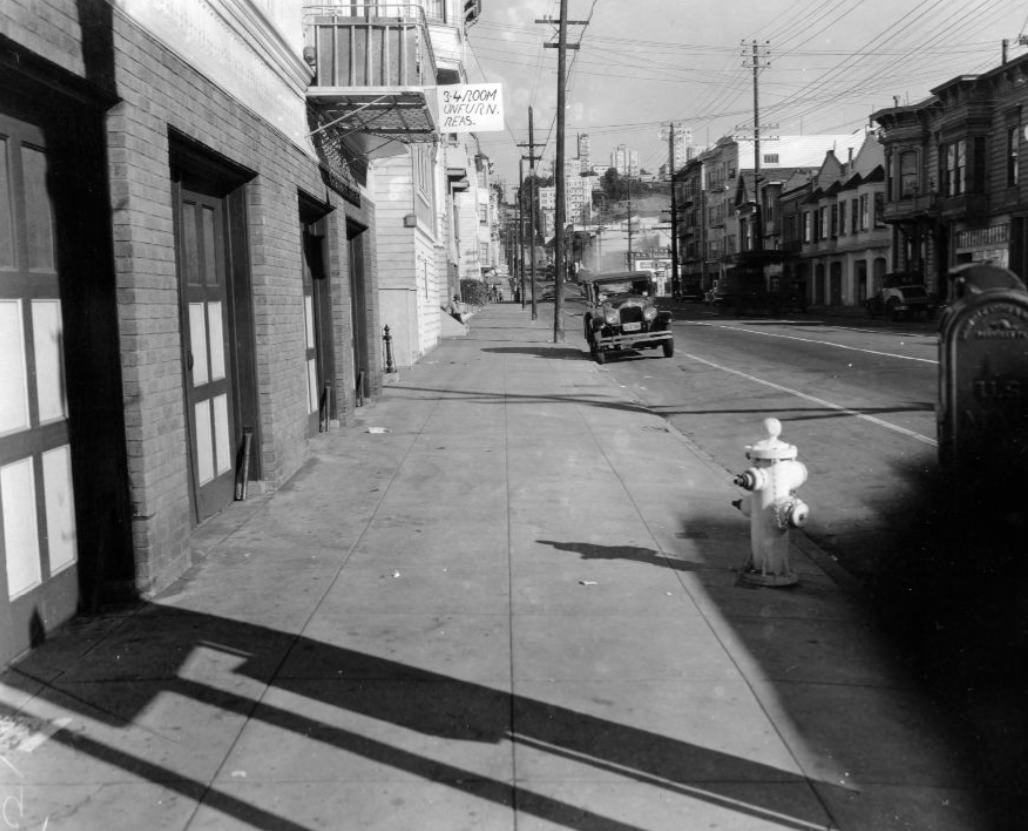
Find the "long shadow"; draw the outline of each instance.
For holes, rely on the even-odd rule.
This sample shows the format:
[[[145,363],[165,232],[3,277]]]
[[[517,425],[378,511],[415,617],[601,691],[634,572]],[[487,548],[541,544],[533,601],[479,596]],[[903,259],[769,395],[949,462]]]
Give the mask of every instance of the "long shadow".
[[[587,354],[581,350],[565,347],[550,347],[542,346],[538,347],[522,346],[520,347],[488,347],[480,350],[487,353],[500,354],[514,354],[529,355],[544,358],[567,360],[583,360],[588,358]]]
[[[442,389],[399,383],[392,388],[396,391],[402,391],[435,393],[438,400],[463,400],[481,403],[509,404],[564,403],[571,405],[583,405],[665,417],[689,415],[740,414],[758,414],[763,417],[769,413],[766,407],[744,408],[692,408],[679,405],[642,405],[620,400],[598,400],[589,396],[577,395],[548,395],[505,393],[489,393],[481,391],[460,389]],[[788,416],[789,420],[807,420],[837,418],[854,418],[861,414],[874,415],[934,411],[934,403],[920,402],[900,407],[868,407],[839,410],[827,407],[791,408],[782,412],[806,414]]]
[[[996,831],[1021,831],[1028,808],[1028,669],[1028,512],[1022,491],[1011,487],[1005,469],[985,467],[961,483],[945,470],[913,463],[895,475],[912,484],[903,490],[910,495],[883,505],[878,544],[883,549],[879,569],[860,590],[859,601],[870,613],[904,669],[927,698],[943,705],[953,722],[967,762],[966,775],[985,795]],[[715,567],[682,563],[647,547],[538,539],[539,543],[592,560],[619,560],[695,572]],[[758,641],[750,652],[757,654],[761,645]]]
[[[506,392],[490,393],[481,391],[458,389],[442,389],[398,383],[391,389],[395,391],[403,391],[433,393],[438,397],[429,400],[461,400],[480,403],[493,403],[498,405],[513,404],[553,403],[591,406],[637,413],[653,414],[653,410],[648,407],[624,401],[609,399],[599,400],[591,397],[572,394],[566,395],[552,395],[522,394]]]
[[[665,556],[655,549],[637,546],[602,545],[589,543],[567,542],[542,539],[536,541],[550,546],[557,550],[578,553],[583,560],[627,560],[682,571],[692,572],[706,570],[713,568],[704,564],[679,560]]]
[[[738,783],[760,784],[752,793],[768,792],[768,785],[812,785],[805,777],[736,756],[549,703],[300,636],[288,636],[267,627],[153,605],[128,618],[101,647],[48,682],[47,645],[3,678],[5,684],[31,692],[42,682],[44,687],[26,707],[27,711],[61,709],[120,727],[132,725],[160,694],[170,694],[206,704],[288,734],[276,743],[280,754],[292,737],[348,753],[560,825],[583,831],[633,831],[636,827],[449,761],[429,757],[277,704],[266,692],[259,701],[222,683],[217,687],[179,675],[196,650],[215,651],[241,660],[232,673],[338,710],[447,740],[498,745],[512,742],[545,754],[706,802],[743,815],[800,831],[824,827],[830,819],[813,796],[785,815],[776,799],[740,801]],[[56,732],[53,741],[195,799],[199,796],[213,808],[256,827],[296,829],[303,827],[224,792],[214,783],[196,781],[132,753],[94,740],[83,730]],[[105,681],[145,682],[153,687],[151,694],[115,704]],[[173,645],[168,640],[169,631],[182,639]]]
[[[1028,461],[1023,452],[998,453],[960,471],[911,464],[894,474],[907,483],[903,498],[883,507],[880,567],[869,581],[868,592],[880,623],[903,648],[924,686],[943,698],[965,723],[969,747],[993,795],[998,829],[1022,829],[1028,809],[1028,651],[1028,502],[1011,473],[1023,470]],[[990,438],[997,446],[1003,439],[996,434]]]
[[[778,411],[781,417],[793,421],[811,420],[829,418],[853,418],[859,415],[877,415],[901,413],[934,412],[934,404],[927,402],[919,402],[903,406],[883,407],[857,407],[842,409],[827,407],[791,407]],[[662,416],[685,415],[743,414],[768,413],[767,408],[718,408],[710,409],[686,408],[679,405],[654,405],[649,409],[654,413]]]

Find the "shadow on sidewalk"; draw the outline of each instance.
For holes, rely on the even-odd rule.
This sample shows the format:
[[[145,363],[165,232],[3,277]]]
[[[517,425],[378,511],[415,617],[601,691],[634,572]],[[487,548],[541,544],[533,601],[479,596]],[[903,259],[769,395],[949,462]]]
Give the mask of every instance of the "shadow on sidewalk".
[[[495,354],[508,354],[529,355],[549,359],[574,360],[585,360],[589,359],[588,353],[581,350],[567,347],[550,347],[542,346],[536,347],[526,346],[518,347],[487,347],[482,349],[483,352]]]
[[[567,542],[539,539],[538,543],[550,546],[557,550],[580,554],[581,560],[622,560],[636,562],[683,571],[698,571],[713,568],[702,563],[688,562],[666,556],[655,549],[638,546],[602,545],[589,543]]]
[[[4,677],[5,684],[33,693],[41,681],[45,685],[26,710],[52,711],[53,707],[117,727],[131,727],[159,696],[171,695],[247,719],[247,729],[262,731],[280,754],[292,742],[310,742],[347,753],[524,812],[561,827],[591,831],[634,831],[635,827],[522,786],[391,744],[368,732],[360,733],[273,703],[274,695],[249,696],[222,674],[208,681],[196,678],[195,660],[200,651],[240,660],[233,673],[318,704],[442,739],[489,744],[515,743],[544,754],[688,797],[786,829],[824,828],[827,819],[804,777],[753,761],[539,701],[348,649],[250,624],[151,604],[130,617],[101,647],[49,682],[46,646]],[[162,786],[256,828],[300,831],[305,825],[246,801],[214,783],[197,780],[158,762],[160,747],[148,740],[144,757],[127,738],[116,746],[93,739],[88,727],[54,732],[50,742]],[[803,786],[809,799],[783,799],[772,785]],[[14,721],[27,715],[3,706],[0,717]],[[330,770],[319,769],[313,781],[335,781]],[[133,695],[114,690],[119,681],[133,685]],[[740,797],[739,783],[750,783],[746,799]]]
[[[592,397],[575,394],[563,395],[521,394],[506,392],[492,393],[476,390],[435,388],[398,383],[391,388],[393,394],[403,391],[438,394],[435,398],[428,397],[427,400],[463,400],[479,403],[490,403],[502,406],[518,404],[558,403],[573,406],[582,405],[652,415],[656,411],[652,408],[632,403],[622,399],[610,398],[599,399]],[[427,399],[422,395],[421,400]]]
[[[848,418],[901,413],[932,412],[936,408],[932,402],[912,402],[904,406],[896,407],[875,407],[861,406],[850,409],[840,409],[832,407],[790,407],[776,410],[776,416],[783,420],[788,419],[789,422],[831,418]],[[739,408],[687,408],[680,405],[651,405],[650,411],[661,416],[692,415],[751,414],[763,417],[768,413],[767,407]]]

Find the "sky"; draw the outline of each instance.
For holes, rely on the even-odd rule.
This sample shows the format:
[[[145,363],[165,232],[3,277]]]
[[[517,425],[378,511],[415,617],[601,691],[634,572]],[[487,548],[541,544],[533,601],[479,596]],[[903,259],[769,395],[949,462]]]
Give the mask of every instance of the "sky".
[[[1016,0],[647,0],[568,0],[568,19],[589,23],[568,26],[568,41],[581,47],[567,52],[566,156],[576,155],[575,135],[589,133],[592,159],[606,168],[615,145],[638,149],[641,166],[654,174],[667,159],[666,124],[691,132],[693,145],[704,147],[753,123],[754,92],[753,41],[757,42],[761,57],[757,88],[762,135],[840,134],[863,130],[876,109],[923,100],[931,89],[957,76],[985,72],[1001,64],[1001,41],[1008,39],[1010,60],[1028,53],[1018,38],[1028,35],[1028,3]],[[496,177],[508,184],[518,184],[518,158],[529,151],[516,145],[528,142],[528,108],[533,107],[536,142],[547,142],[542,156],[552,164],[556,149],[557,49],[543,46],[557,41],[557,24],[536,23],[536,19],[559,19],[560,0],[483,0],[481,19],[470,28],[469,82],[503,83],[507,130],[478,133],[482,151],[494,161]]]

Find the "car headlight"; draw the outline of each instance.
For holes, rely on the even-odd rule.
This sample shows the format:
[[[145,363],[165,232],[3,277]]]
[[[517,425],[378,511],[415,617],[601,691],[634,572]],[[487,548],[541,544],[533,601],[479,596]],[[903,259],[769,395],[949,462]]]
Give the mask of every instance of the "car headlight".
[[[606,309],[604,312],[604,316],[605,322],[609,325],[617,325],[620,321],[620,317],[618,311],[614,309]]]
[[[647,321],[651,321],[655,320],[658,314],[658,310],[655,306],[651,306],[644,309],[644,319]]]

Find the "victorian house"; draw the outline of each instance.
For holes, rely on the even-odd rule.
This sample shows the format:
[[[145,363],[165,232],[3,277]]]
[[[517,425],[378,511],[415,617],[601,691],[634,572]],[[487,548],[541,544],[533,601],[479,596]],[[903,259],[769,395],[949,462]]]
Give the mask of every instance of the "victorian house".
[[[884,150],[887,186],[884,218],[894,230],[893,251],[897,269],[920,275],[929,290],[948,298],[947,271],[956,264],[983,261],[1010,268],[1023,279],[1028,271],[1028,194],[1018,158],[1026,141],[1024,108],[1028,102],[1028,54],[980,75],[961,75],[933,89],[930,97],[916,104],[881,109],[870,116],[879,127]]]
[[[815,305],[840,306],[859,306],[880,287],[891,262],[891,234],[884,220],[884,184],[883,151],[875,136],[868,133],[855,156],[850,152],[847,161],[841,163],[832,150],[828,152],[820,168],[807,183],[792,182],[786,200],[794,203],[786,211],[799,221],[789,223],[790,247],[796,254],[792,267],[795,279],[807,286],[809,304]]]
[[[679,252],[683,285],[708,289],[735,269],[751,267],[753,249],[764,248],[764,233],[770,233],[772,244],[778,246],[777,237],[781,232],[781,217],[775,215],[778,197],[788,178],[798,168],[815,169],[821,164],[827,150],[848,154],[860,145],[862,134],[786,136],[761,141],[758,160],[753,140],[724,137],[692,159],[674,175],[678,213]],[[757,205],[752,175],[758,170],[762,216],[771,218],[766,231],[753,220],[753,206]],[[772,269],[772,276],[780,275],[780,271]],[[764,195],[764,183],[770,184]],[[744,209],[741,222],[739,207]]]

